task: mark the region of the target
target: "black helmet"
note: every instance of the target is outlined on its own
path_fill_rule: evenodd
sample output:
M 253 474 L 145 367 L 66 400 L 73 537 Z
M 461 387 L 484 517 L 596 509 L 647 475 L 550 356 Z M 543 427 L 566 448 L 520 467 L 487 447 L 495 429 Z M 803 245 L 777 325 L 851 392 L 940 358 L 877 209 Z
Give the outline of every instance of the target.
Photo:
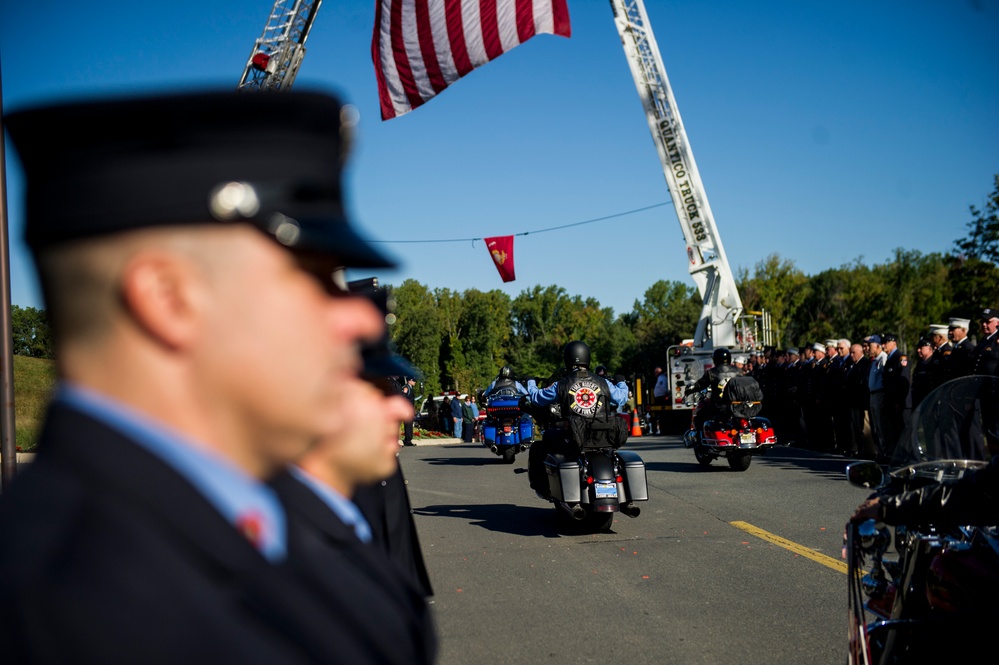
M 564 363 L 566 369 L 570 370 L 574 367 L 588 367 L 590 362 L 590 351 L 588 345 L 581 341 L 571 341 L 564 347 L 563 354 Z
M 715 365 L 726 365 L 731 364 L 731 352 L 726 348 L 722 347 L 714 350 L 712 357 Z
M 504 379 L 508 379 L 512 377 L 512 369 L 508 366 L 503 366 L 499 372 L 499 376 Z
M 601 376 L 605 376 L 607 372 L 606 367 L 603 365 L 599 365 L 595 368 L 594 373 Z

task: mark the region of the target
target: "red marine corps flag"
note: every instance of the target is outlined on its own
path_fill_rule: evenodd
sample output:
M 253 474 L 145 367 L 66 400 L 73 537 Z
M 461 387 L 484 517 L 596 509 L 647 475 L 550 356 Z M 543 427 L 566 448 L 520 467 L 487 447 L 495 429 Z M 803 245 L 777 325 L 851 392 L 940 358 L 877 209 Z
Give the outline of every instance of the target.
M 513 255 L 513 240 L 514 236 L 503 236 L 499 237 L 485 238 L 486 246 L 497 268 L 504 283 L 515 280 L 515 273 Z
M 383 121 L 405 114 L 428 101 L 458 79 L 538 34 L 552 34 L 570 37 L 571 31 L 566 0 L 377 0 L 372 49 Z

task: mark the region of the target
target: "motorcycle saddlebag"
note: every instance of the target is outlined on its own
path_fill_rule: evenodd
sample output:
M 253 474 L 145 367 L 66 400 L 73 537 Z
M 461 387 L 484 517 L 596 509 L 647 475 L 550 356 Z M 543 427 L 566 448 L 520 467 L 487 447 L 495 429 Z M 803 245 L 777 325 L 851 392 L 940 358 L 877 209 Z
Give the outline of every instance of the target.
M 762 408 L 763 393 L 758 383 L 753 377 L 745 376 L 730 379 L 724 389 L 723 398 L 734 416 L 747 419 L 757 416 Z
M 545 464 L 546 472 L 548 476 L 549 490 L 553 498 L 568 503 L 577 503 L 581 501 L 580 486 L 580 468 L 577 459 L 569 459 L 563 454 L 550 454 L 546 457 Z
M 618 451 L 618 456 L 624 467 L 624 472 L 627 500 L 632 501 L 649 501 L 646 471 L 645 464 L 639 455 L 632 451 Z
M 484 444 L 489 445 L 495 443 L 496 437 L 496 428 L 495 424 L 485 420 L 482 427 L 483 441 Z
M 522 417 L 519 422 L 519 426 L 520 442 L 526 443 L 532 441 L 533 437 L 533 423 L 529 417 Z

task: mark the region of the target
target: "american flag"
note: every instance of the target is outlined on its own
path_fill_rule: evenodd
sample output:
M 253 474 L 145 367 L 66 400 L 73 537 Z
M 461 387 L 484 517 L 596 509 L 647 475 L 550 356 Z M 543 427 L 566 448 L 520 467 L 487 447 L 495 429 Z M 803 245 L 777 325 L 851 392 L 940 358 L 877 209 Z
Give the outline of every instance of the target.
M 402 115 L 425 103 L 463 76 L 538 34 L 552 34 L 570 37 L 571 31 L 566 0 L 378 0 L 372 44 L 372 55 L 377 77 L 382 119 L 386 120 Z

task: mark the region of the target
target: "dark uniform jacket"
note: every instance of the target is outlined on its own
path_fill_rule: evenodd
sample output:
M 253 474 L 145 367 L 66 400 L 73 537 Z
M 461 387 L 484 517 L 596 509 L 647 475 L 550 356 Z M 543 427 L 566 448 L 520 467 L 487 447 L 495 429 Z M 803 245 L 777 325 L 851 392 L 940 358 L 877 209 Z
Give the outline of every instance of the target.
M 845 379 L 845 387 L 851 408 L 869 410 L 870 396 L 868 379 L 871 363 L 870 356 L 865 355 L 848 369 Z
M 933 373 L 934 367 L 931 358 L 925 361 L 920 359 L 916 363 L 911 372 L 911 406 L 914 410 L 937 384 Z
M 909 391 L 909 373 L 906 355 L 896 349 L 887 357 L 883 370 L 883 385 L 885 396 L 885 403 L 898 410 L 904 408 Z
M 827 372 L 824 397 L 827 405 L 837 411 L 849 407 L 848 399 L 845 390 L 847 374 L 854 363 L 851 356 L 838 356 L 831 361 Z
M 289 551 L 294 569 L 308 584 L 313 585 L 338 614 L 336 629 L 348 631 L 353 641 L 363 644 L 366 653 L 371 654 L 365 662 L 405 665 L 434 663 L 437 645 L 436 634 L 427 604 L 416 588 L 378 545 L 360 542 L 353 528 L 343 523 L 330 507 L 308 487 L 289 474 L 283 474 L 271 482 L 289 513 Z M 347 664 L 351 660 L 336 660 Z
M 433 596 L 433 592 L 413 518 L 406 481 L 400 464 L 393 476 L 381 482 L 359 488 L 355 493 L 353 500 L 365 517 L 372 529 L 373 539 L 409 578 L 425 597 Z
M 980 375 L 995 375 L 999 374 L 999 343 L 999 331 L 982 339 L 971 352 L 970 356 L 971 358 L 970 362 L 973 374 Z
M 971 353 L 975 345 L 971 341 L 967 336 L 959 342 L 952 345 L 952 349 L 947 361 L 948 365 L 948 379 L 952 379 L 971 374 L 973 369 Z
M 271 564 L 184 478 L 146 449 L 95 419 L 56 402 L 49 411 L 36 458 L 0 499 L 0 644 L 4 663 L 158 663 L 171 664 L 376 662 L 361 651 L 340 615 L 297 579 L 286 564 Z M 357 611 L 353 604 L 338 610 Z

